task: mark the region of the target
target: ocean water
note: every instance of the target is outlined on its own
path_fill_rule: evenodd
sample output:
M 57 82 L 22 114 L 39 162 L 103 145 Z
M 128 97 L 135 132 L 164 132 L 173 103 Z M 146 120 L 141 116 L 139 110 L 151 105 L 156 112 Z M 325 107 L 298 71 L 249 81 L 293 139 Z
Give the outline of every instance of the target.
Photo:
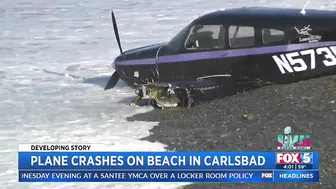
M 238 0 L 183 0 L 177 1 L 155 0 L 125 0 L 115 1 L 97 0 L 93 1 L 85 0 L 1 0 L 0 5 L 0 159 L 0 180 L 1 188 L 132 188 L 176 188 L 184 184 L 174 183 L 18 183 L 17 166 L 17 144 L 22 143 L 103 143 L 118 151 L 165 151 L 165 145 L 160 143 L 151 143 L 140 139 L 149 135 L 149 130 L 157 124 L 153 122 L 128 122 L 125 118 L 134 114 L 152 110 L 152 107 L 133 107 L 128 104 L 134 96 L 134 91 L 120 81 L 114 89 L 106 91 L 102 90 L 113 70 L 110 63 L 119 53 L 112 26 L 109 10 L 114 9 L 117 20 L 123 49 L 125 50 L 149 44 L 168 41 L 179 31 L 190 22 L 199 16 L 217 9 L 247 6 L 292 7 L 303 7 L 306 1 Z M 336 6 L 336 1 L 327 0 L 323 1 L 311 1 L 307 7 L 334 10 Z

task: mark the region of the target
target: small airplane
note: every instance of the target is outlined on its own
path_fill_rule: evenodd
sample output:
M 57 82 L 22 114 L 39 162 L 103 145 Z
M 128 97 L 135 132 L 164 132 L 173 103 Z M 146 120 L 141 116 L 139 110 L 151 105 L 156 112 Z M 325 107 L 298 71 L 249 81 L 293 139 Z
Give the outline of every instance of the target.
M 136 89 L 137 97 L 134 102 L 144 99 L 149 99 L 152 104 L 158 107 L 174 107 L 186 102 L 189 108 L 195 102 L 196 96 L 217 88 L 227 89 L 234 88 L 245 90 L 265 85 L 290 83 L 311 78 L 329 75 L 336 73 L 336 23 L 336 12 L 324 10 L 309 10 L 289 8 L 275 8 L 246 7 L 215 11 L 199 17 L 190 23 L 168 42 L 141 47 L 123 52 L 121 46 L 116 20 L 113 11 L 111 12 L 114 30 L 121 55 L 117 56 L 112 65 L 116 70 L 106 85 L 105 90 L 113 88 L 120 78 L 131 87 Z

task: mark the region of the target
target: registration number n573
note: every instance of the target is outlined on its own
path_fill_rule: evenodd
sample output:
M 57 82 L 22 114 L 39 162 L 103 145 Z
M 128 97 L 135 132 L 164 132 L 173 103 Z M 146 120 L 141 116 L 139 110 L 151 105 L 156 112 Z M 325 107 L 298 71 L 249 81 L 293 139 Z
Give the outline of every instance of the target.
M 316 68 L 316 54 L 318 55 L 322 55 L 324 56 L 323 61 L 322 61 L 325 66 L 335 66 L 336 64 L 336 46 L 332 46 L 328 47 L 323 47 L 315 49 L 311 49 L 303 50 L 298 52 L 294 52 L 283 54 L 281 54 L 279 58 L 277 55 L 272 56 L 272 57 L 276 63 L 279 69 L 282 74 L 289 73 L 305 71 L 309 69 L 313 70 L 314 69 Z M 310 56 L 310 62 L 305 62 L 302 58 L 302 56 Z

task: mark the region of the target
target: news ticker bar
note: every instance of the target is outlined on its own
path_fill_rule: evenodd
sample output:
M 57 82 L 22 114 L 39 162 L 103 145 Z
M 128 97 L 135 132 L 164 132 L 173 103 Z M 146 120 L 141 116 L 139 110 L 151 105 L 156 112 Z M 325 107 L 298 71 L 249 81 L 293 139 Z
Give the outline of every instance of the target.
M 108 169 L 112 170 L 127 169 L 153 169 L 151 170 L 160 169 L 180 170 L 193 169 L 197 170 L 204 169 L 233 169 L 241 169 L 239 170 L 253 169 L 318 169 L 318 152 L 18 152 L 18 165 L 20 170 L 27 169 L 81 169 L 85 170 L 90 169 Z
M 19 171 L 19 182 L 235 182 L 249 182 L 251 183 L 258 182 L 319 182 L 319 170 L 280 170 L 258 171 L 99 171 L 93 170 L 91 171 Z

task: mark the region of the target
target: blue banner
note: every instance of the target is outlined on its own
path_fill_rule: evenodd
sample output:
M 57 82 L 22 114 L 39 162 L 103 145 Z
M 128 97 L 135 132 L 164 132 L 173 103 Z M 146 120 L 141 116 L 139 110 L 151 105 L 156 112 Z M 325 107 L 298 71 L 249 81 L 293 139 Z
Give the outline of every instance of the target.
M 318 170 L 313 170 L 289 171 L 285 170 L 267 171 L 262 171 L 257 171 L 19 171 L 19 181 L 22 182 L 231 182 L 229 183 L 236 182 L 319 182 L 319 174 Z
M 295 169 L 290 166 L 283 166 L 287 164 L 300 164 L 302 169 L 318 169 L 318 152 L 290 152 L 286 153 L 268 152 L 19 152 L 18 163 L 19 170 L 54 170 L 59 169 L 66 170 L 99 170 L 103 169 L 110 170 L 193 170 L 223 170 L 227 169 L 231 170 L 235 169 L 242 170 L 250 169 L 259 170 L 282 168 L 283 169 Z

